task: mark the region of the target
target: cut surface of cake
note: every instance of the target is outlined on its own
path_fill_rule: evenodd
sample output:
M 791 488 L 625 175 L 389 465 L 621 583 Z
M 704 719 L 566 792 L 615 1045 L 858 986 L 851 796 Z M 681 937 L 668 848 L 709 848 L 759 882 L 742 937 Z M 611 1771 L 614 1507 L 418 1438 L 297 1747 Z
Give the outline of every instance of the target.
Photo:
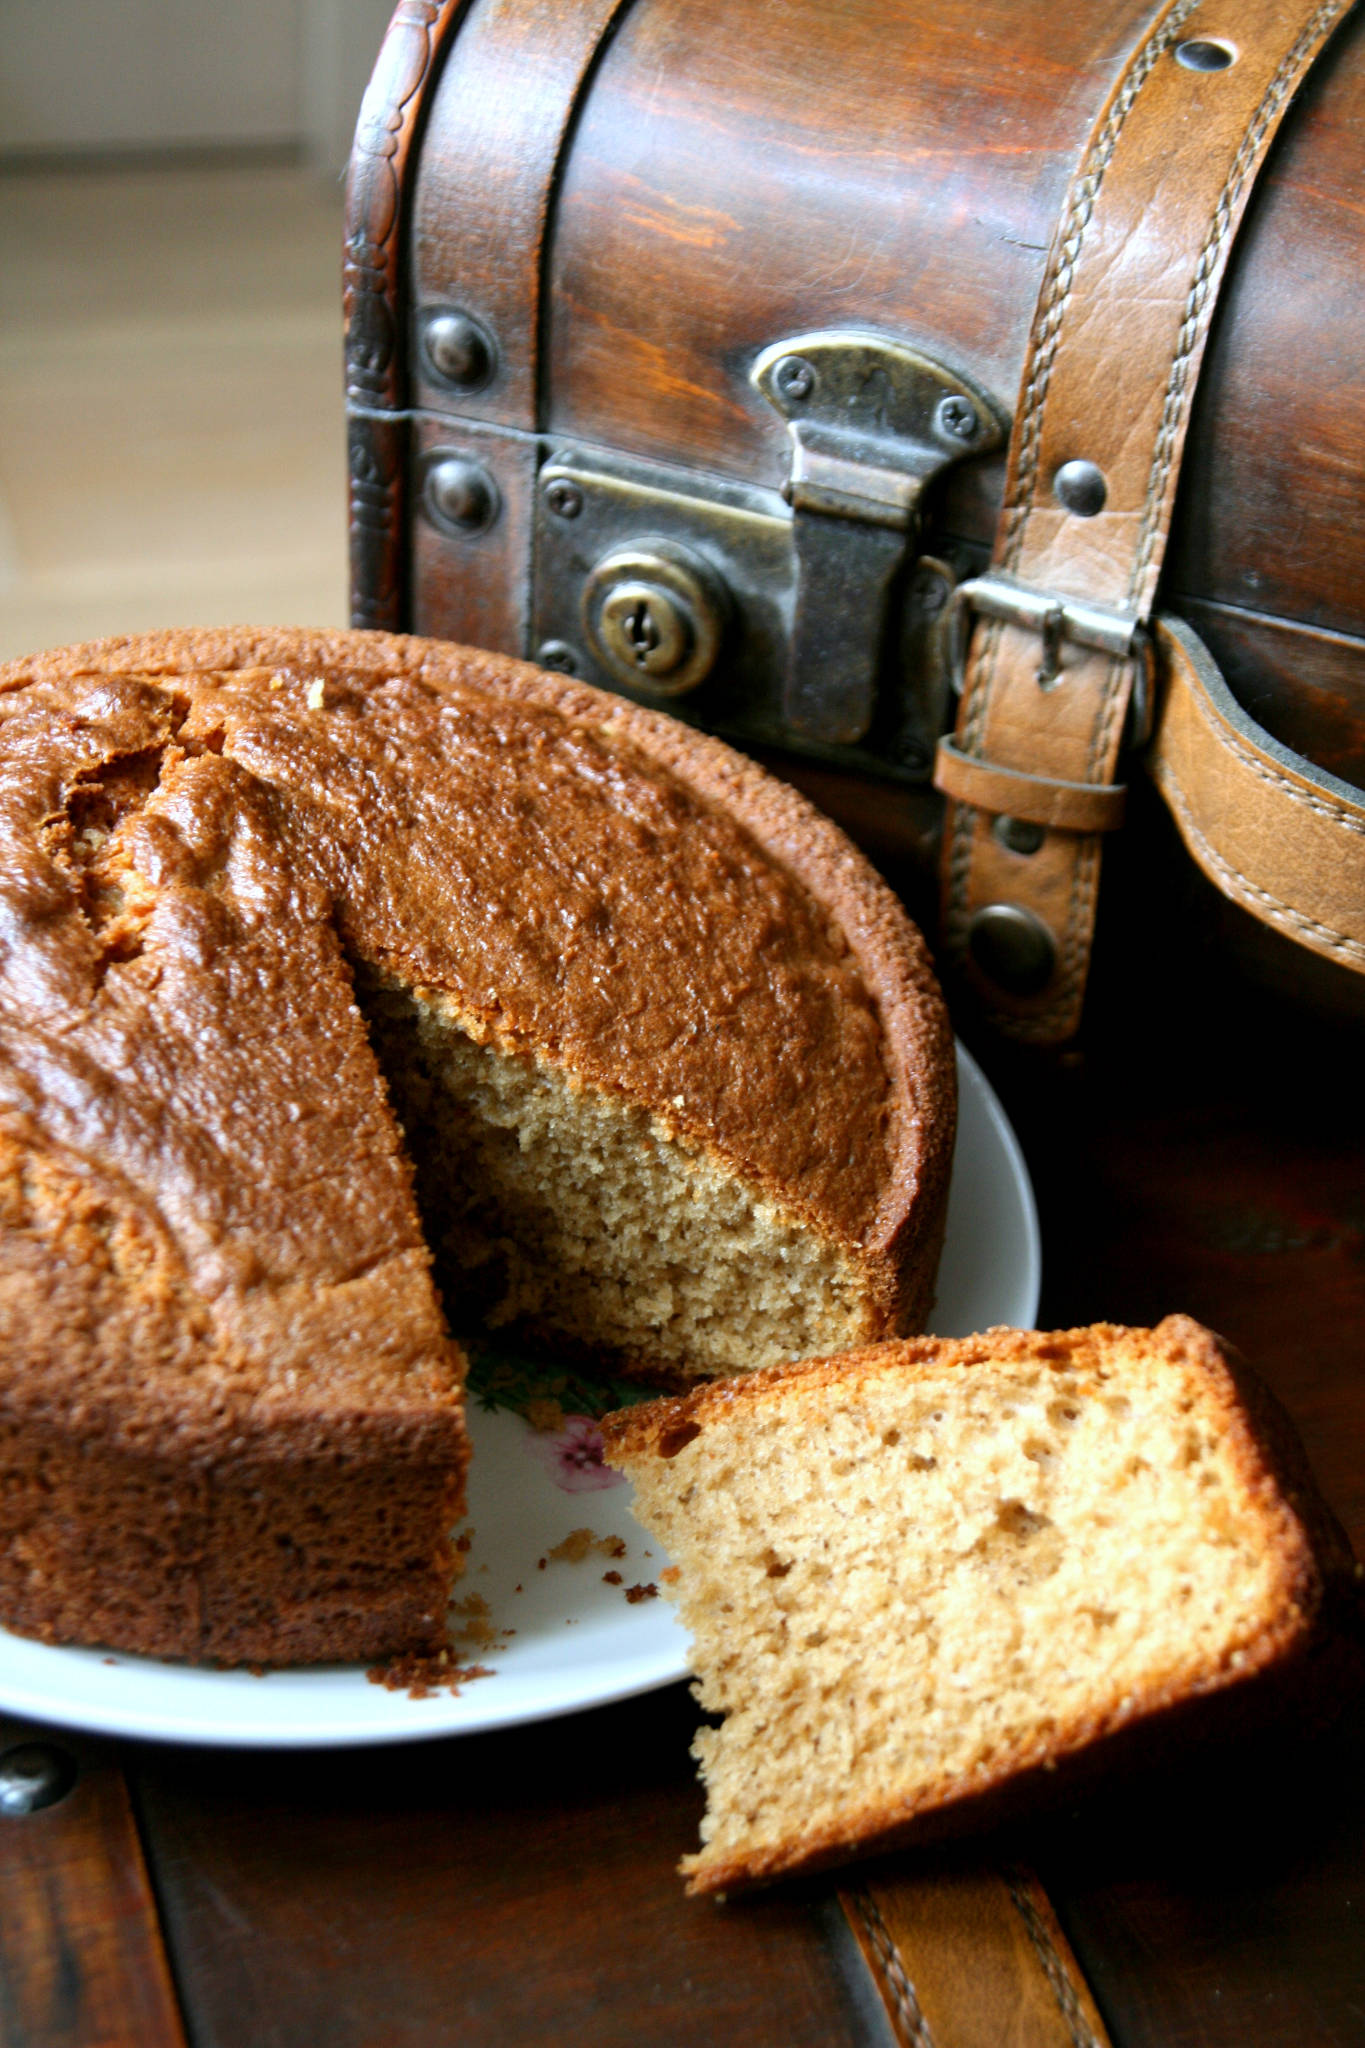
M 917 1325 L 931 1300 L 953 1133 L 952 1041 L 921 943 L 888 892 L 834 826 L 728 749 L 654 715 L 511 661 L 390 635 L 272 631 L 168 634 L 59 651 L 0 670 L 0 1140 L 5 1145 L 0 1233 L 0 1620 L 33 1633 L 222 1659 L 363 1658 L 440 1639 L 465 1458 L 460 1357 L 443 1317 L 516 1322 L 631 1371 L 715 1374 Z
M 1287 1664 L 1316 1641 L 1328 1590 L 1355 1586 L 1349 1548 L 1317 1496 L 1285 1417 L 1221 1342 L 1185 1317 L 1170 1317 L 1153 1331 L 1104 1326 L 1053 1334 L 998 1331 L 959 1341 L 911 1340 L 775 1370 L 618 1413 L 603 1424 L 608 1459 L 635 1483 L 637 1516 L 675 1560 L 671 1590 L 692 1638 L 700 1704 L 723 1721 L 700 1731 L 696 1747 L 709 1797 L 701 1852 L 683 1860 L 692 1891 L 720 1891 L 931 1836 L 1000 1806 L 1002 1796 L 1149 1717 Z

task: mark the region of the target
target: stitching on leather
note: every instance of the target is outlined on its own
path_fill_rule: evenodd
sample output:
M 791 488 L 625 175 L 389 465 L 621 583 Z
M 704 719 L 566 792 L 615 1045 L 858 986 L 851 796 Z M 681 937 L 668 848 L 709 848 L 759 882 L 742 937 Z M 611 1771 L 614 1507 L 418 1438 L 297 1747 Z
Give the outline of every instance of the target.
M 1075 2048 L 1104 2048 L 1083 2009 L 1072 1978 L 1052 1939 L 1051 1932 L 1038 1910 L 1019 1871 L 1009 1868 L 1003 1874 L 1012 1901 L 1023 1922 L 1059 2007 Z
M 1057 247 L 1055 267 L 1040 308 L 1023 392 L 1019 456 L 1012 499 L 1006 506 L 1000 565 L 1006 569 L 1016 562 L 1022 545 L 1041 439 L 1041 422 L 1064 316 L 1081 247 L 1106 170 L 1131 107 L 1151 71 L 1200 0 L 1179 0 L 1133 61 L 1121 89 L 1071 191 Z M 971 818 L 964 807 L 957 807 L 949 864 L 944 939 L 950 950 L 961 950 L 973 852 Z M 979 744 L 998 655 L 1001 627 L 993 621 L 983 640 L 965 687 L 962 726 L 962 747 L 969 752 Z
M 877 1905 L 869 1892 L 859 1889 L 848 1894 L 858 1911 L 893 2000 L 893 2021 L 904 2048 L 935 2048 L 934 2040 L 896 1946 Z
M 1214 284 L 1243 189 L 1256 168 L 1265 139 L 1319 42 L 1344 10 L 1347 0 L 1324 0 L 1280 63 L 1236 154 L 1213 213 L 1190 287 L 1168 383 L 1128 591 L 1131 601 L 1153 557 L 1190 391 L 1190 368 L 1215 298 Z M 1128 114 L 1148 76 L 1201 0 L 1179 0 L 1133 62 L 1068 200 L 1049 286 L 1040 308 L 1024 390 L 1019 457 L 1000 550 L 1000 567 L 1014 568 L 1022 550 L 1041 448 L 1043 414 L 1080 252 L 1100 188 Z M 1063 982 L 1047 1011 L 1031 1021 L 1031 1035 L 1046 1035 L 1048 1021 L 1073 1002 L 1086 964 L 1095 897 L 1096 865 L 1084 843 L 1077 846 L 1062 957 Z M 976 813 L 968 806 L 954 806 L 944 941 L 961 946 L 974 847 Z M 984 638 L 968 687 L 961 732 L 964 752 L 980 744 L 1001 640 L 998 629 Z M 1233 750 L 1262 781 L 1290 792 L 1297 801 L 1355 833 L 1365 830 L 1329 800 L 1306 796 L 1233 737 Z M 1088 749 L 1087 780 L 1108 752 L 1119 704 L 1126 701 L 1117 664 L 1111 666 Z M 1211 858 L 1269 906 L 1277 902 L 1207 848 Z M 1277 906 L 1292 923 L 1296 913 Z
M 1004 623 L 998 619 L 991 619 L 985 627 L 977 660 L 973 666 L 972 676 L 965 687 L 965 713 L 962 736 L 964 751 L 973 751 L 981 736 L 981 729 L 988 701 L 983 679 L 993 674 Z
M 1080 998 L 1088 962 L 1095 915 L 1101 843 L 1096 835 L 1078 835 L 1074 853 L 1074 869 L 1062 949 L 1062 983 L 1043 1016 L 1050 1018 L 1059 1018 Z
M 1316 950 L 1339 953 L 1354 964 L 1365 968 L 1365 943 L 1298 910 L 1247 877 L 1213 846 L 1197 823 L 1191 807 L 1170 768 L 1159 763 L 1155 777 L 1188 842 L 1216 874 L 1226 882 L 1235 882 L 1246 896 L 1268 912 L 1268 921 L 1314 945 Z
M 1102 690 L 1101 713 L 1093 728 L 1087 760 L 1087 780 L 1096 780 L 1104 767 L 1115 736 L 1114 728 L 1120 716 L 1126 713 L 1132 678 L 1132 665 L 1126 660 L 1111 660 Z
M 1190 703 L 1217 744 L 1234 753 L 1248 771 L 1269 787 L 1283 793 L 1296 805 L 1308 809 L 1334 826 L 1360 837 L 1365 837 L 1365 819 L 1355 814 L 1351 808 L 1325 795 L 1306 791 L 1257 753 L 1234 726 L 1221 717 L 1202 694 L 1187 689 Z
M 1057 246 L 1056 268 L 1041 306 L 1023 397 L 1023 416 L 1013 498 L 1009 506 L 1000 567 L 1011 568 L 1022 545 L 1041 440 L 1041 424 L 1062 324 L 1083 242 L 1103 179 L 1129 112 L 1150 73 L 1200 0 L 1180 0 L 1131 64 L 1124 83 L 1086 159 L 1069 199 Z
M 1175 356 L 1172 363 L 1128 591 L 1130 601 L 1134 599 L 1154 551 L 1168 484 L 1187 409 L 1190 362 L 1208 324 L 1204 315 L 1215 295 L 1214 278 L 1236 225 L 1234 217 L 1243 188 L 1254 173 L 1268 129 L 1274 125 L 1285 99 L 1296 89 L 1304 65 L 1349 0 L 1324 0 L 1280 63 L 1244 136 L 1214 209 L 1187 298 Z
M 1039 307 L 1022 396 L 1019 454 L 1011 495 L 1003 509 L 1005 524 L 1000 566 L 1007 569 L 1015 564 L 1022 545 L 1041 442 L 1041 425 L 1050 379 L 1081 248 L 1106 171 L 1129 112 L 1149 74 L 1199 0 L 1180 0 L 1131 64 L 1120 91 L 1068 197 L 1051 276 Z M 967 684 L 963 740 L 968 749 L 978 738 L 999 647 L 1000 623 L 991 622 Z

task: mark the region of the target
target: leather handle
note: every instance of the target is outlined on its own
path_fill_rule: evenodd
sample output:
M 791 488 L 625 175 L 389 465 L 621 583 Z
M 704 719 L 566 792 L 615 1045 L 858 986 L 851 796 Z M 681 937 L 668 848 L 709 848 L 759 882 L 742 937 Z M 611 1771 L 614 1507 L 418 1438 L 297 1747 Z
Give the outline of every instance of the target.
M 1161 569 L 1190 411 L 1220 284 L 1256 176 L 1286 108 L 1350 0 L 1168 0 L 1102 107 L 1071 185 L 1044 278 L 1025 368 L 991 579 L 1043 601 L 1042 614 L 1062 618 L 1077 599 L 1136 629 L 1147 621 Z M 1006 785 L 981 775 L 969 793 L 960 770 L 944 823 L 942 946 L 945 965 L 961 967 L 992 1022 L 1012 1036 L 1044 1043 L 1064 1042 L 1078 1027 L 1093 934 L 1101 845 L 1097 831 L 1049 827 L 1038 845 L 992 827 Z M 1090 643 L 1061 642 L 1041 664 L 1039 634 L 1007 612 L 979 620 L 970 642 L 954 746 L 960 756 L 1032 779 L 1113 786 L 1139 665 Z
M 1293 755 L 1246 717 L 1196 633 L 1181 621 L 1163 618 L 1156 628 L 1165 683 L 1147 765 L 1193 858 L 1222 892 L 1294 941 L 1357 971 L 1365 972 L 1365 805 L 1358 791 Z

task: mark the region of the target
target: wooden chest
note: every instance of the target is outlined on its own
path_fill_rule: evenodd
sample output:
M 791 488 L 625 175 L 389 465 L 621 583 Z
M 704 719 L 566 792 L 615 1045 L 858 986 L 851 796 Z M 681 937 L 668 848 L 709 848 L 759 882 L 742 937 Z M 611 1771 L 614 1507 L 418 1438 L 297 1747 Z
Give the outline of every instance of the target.
M 1027 1039 L 1065 1038 L 1080 1012 L 1102 836 L 1119 821 L 1132 764 L 1145 759 L 1189 850 L 1224 897 L 1340 972 L 1365 968 L 1365 672 L 1365 342 L 1361 320 L 1359 194 L 1365 187 L 1365 21 L 1340 0 L 1316 8 L 1274 0 L 1080 0 L 1072 8 L 798 0 L 400 0 L 363 112 L 352 163 L 346 264 L 354 623 L 434 634 L 528 656 L 715 730 L 807 789 L 894 872 L 942 869 L 940 945 L 995 1020 Z

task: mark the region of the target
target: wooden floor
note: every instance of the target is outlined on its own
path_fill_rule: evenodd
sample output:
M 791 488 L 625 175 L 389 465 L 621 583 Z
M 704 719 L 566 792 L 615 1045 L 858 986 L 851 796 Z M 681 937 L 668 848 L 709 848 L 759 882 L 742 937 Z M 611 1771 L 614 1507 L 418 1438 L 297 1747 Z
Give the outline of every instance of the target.
M 95 635 L 179 625 L 241 623 L 344 624 L 347 608 L 340 287 L 342 189 L 303 167 L 253 164 L 154 169 L 27 170 L 0 175 L 0 659 Z

